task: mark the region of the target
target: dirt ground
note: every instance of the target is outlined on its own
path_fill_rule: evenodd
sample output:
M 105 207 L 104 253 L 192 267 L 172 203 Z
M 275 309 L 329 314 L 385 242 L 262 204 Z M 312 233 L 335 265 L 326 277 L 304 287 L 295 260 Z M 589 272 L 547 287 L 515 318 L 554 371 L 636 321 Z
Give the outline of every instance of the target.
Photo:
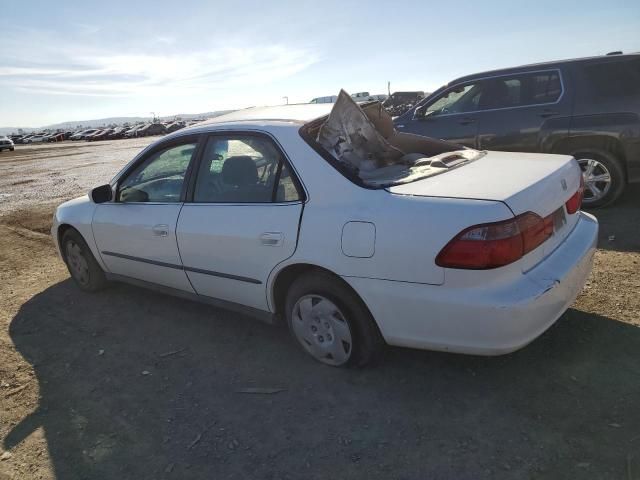
M 570 310 L 543 336 L 519 352 L 501 357 L 488 358 L 390 348 L 377 366 L 360 370 L 332 369 L 303 356 L 283 328 L 271 327 L 233 313 L 119 284 L 99 294 L 85 294 L 74 287 L 47 234 L 55 205 L 108 181 L 149 139 L 136 140 L 23 147 L 0 156 L 0 479 L 214 479 L 315 479 L 338 478 L 397 479 L 640 479 L 640 185 L 629 189 L 617 206 L 595 212 L 601 223 L 600 247 L 589 284 Z M 283 389 L 271 394 L 240 393 L 252 387 Z

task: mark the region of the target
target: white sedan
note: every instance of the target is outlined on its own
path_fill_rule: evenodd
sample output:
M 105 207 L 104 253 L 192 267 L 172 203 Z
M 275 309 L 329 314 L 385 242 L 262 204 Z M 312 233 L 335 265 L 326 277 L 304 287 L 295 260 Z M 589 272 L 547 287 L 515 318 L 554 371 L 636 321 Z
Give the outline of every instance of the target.
M 87 196 L 61 204 L 55 213 L 52 236 L 78 287 L 95 292 L 111 280 L 123 281 L 245 312 L 272 322 L 285 320 L 298 344 L 315 359 L 333 366 L 362 365 L 372 358 L 384 344 L 483 355 L 505 354 L 525 346 L 552 325 L 575 300 L 590 273 L 598 231 L 597 219 L 579 209 L 583 187 L 579 164 L 570 156 L 475 151 L 433 139 L 395 132 L 389 117 L 377 103 L 358 107 L 343 103 L 247 109 L 186 128 L 160 139 L 143 150 L 109 184 L 96 188 Z

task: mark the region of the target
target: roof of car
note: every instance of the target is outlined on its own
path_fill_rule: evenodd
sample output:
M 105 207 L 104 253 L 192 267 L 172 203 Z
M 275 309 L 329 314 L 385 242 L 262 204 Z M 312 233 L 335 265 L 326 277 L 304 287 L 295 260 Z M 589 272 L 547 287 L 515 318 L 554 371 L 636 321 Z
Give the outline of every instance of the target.
M 198 123 L 188 128 L 198 128 L 208 125 L 215 125 L 223 123 L 250 122 L 279 121 L 289 121 L 299 123 L 306 123 L 317 118 L 328 115 L 334 104 L 291 104 L 289 105 L 267 107 L 253 107 L 240 110 Z
M 460 77 L 448 83 L 448 85 L 459 83 L 465 81 L 503 74 L 507 74 L 511 73 L 556 67 L 562 65 L 572 63 L 586 63 L 596 61 L 615 61 L 624 58 L 636 58 L 640 57 L 640 52 L 636 52 L 628 54 L 615 54 L 559 60 L 537 63 L 528 64 L 476 73 Z

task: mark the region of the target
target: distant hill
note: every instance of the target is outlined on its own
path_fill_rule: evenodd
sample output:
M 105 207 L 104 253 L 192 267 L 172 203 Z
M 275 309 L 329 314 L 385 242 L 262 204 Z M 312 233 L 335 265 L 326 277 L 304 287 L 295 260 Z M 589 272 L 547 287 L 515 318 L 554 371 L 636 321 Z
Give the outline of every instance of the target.
M 150 117 L 111 117 L 99 119 L 75 121 L 70 121 L 54 124 L 36 128 L 30 127 L 0 127 L 0 135 L 5 135 L 13 133 L 17 133 L 20 128 L 25 132 L 48 130 L 74 130 L 78 128 L 92 128 L 116 124 L 118 125 L 126 123 L 134 124 L 140 122 L 146 122 L 150 121 Z M 179 114 L 160 117 L 160 119 L 168 121 L 177 118 L 184 120 L 205 119 L 211 118 L 235 111 L 233 110 L 225 110 L 223 111 L 218 111 L 193 114 Z

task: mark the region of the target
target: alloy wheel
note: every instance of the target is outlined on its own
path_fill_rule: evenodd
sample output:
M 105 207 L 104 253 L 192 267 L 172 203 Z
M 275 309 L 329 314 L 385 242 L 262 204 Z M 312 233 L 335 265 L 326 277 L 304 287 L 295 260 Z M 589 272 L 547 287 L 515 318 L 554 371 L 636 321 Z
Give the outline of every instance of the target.
M 583 202 L 587 205 L 597 201 L 606 196 L 610 189 L 612 180 L 610 172 L 602 162 L 592 158 L 578 159 L 579 164 L 581 168 L 585 187 Z

